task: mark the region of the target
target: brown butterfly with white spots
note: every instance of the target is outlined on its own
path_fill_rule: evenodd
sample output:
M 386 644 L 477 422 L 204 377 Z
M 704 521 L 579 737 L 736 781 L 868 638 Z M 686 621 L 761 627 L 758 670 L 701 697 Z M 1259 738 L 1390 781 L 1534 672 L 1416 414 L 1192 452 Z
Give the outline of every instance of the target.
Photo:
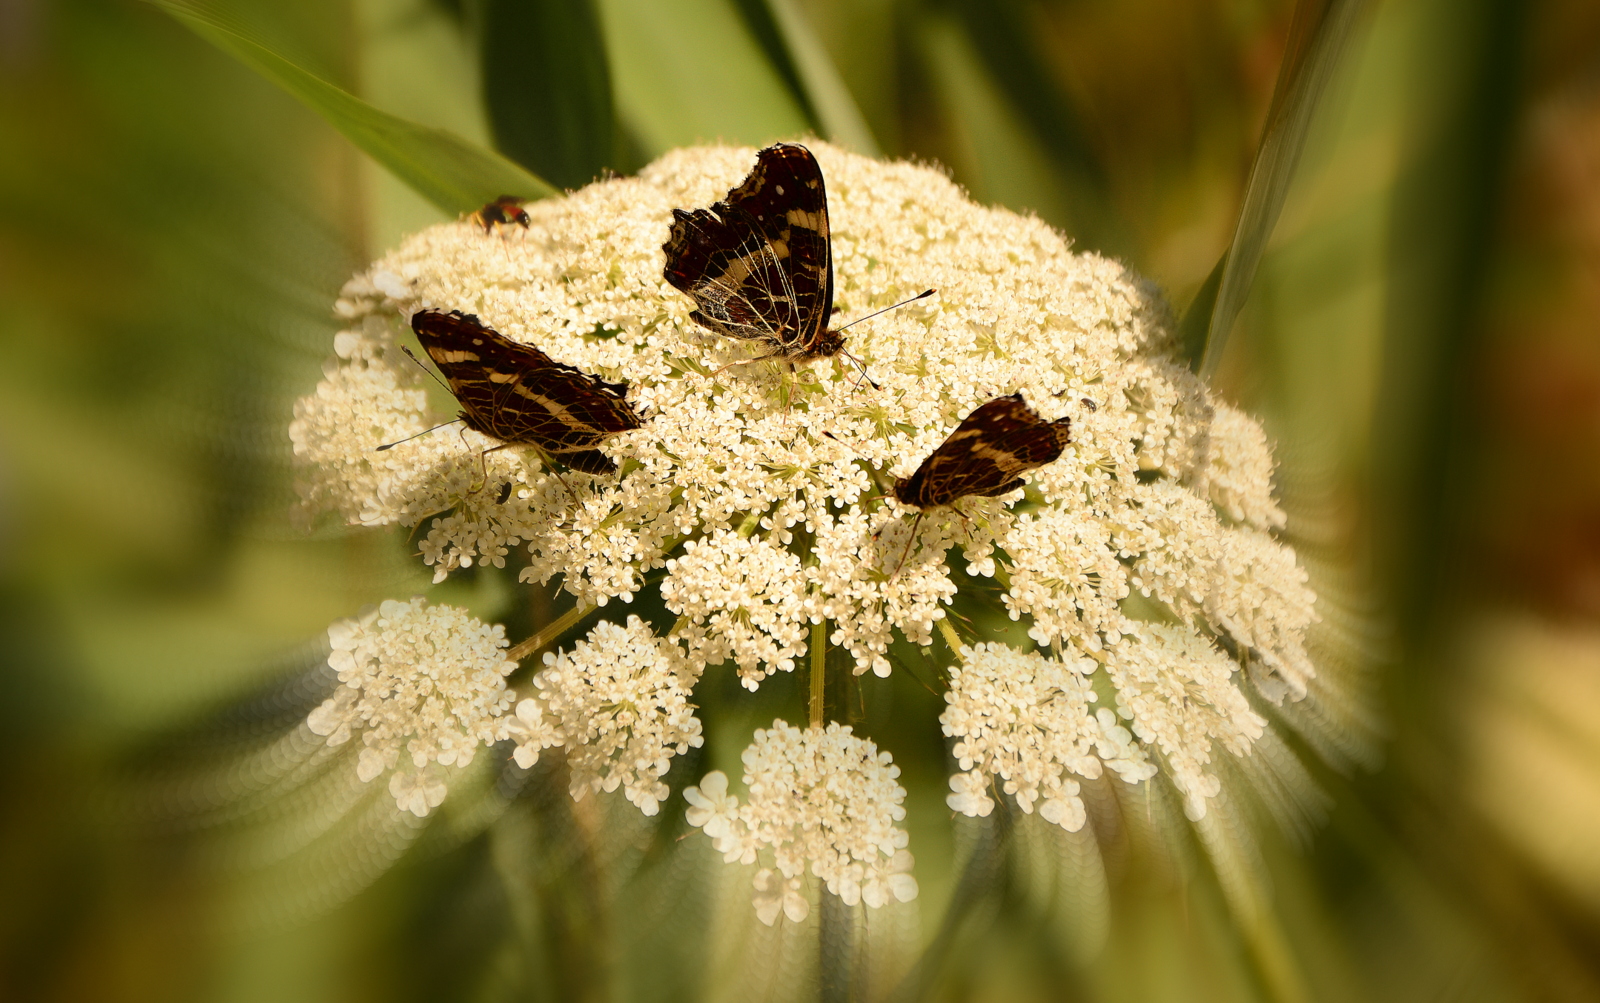
M 834 284 L 826 190 L 821 170 L 813 154 L 801 144 L 778 144 L 760 151 L 750 176 L 708 209 L 674 209 L 669 238 L 663 248 L 666 258 L 664 278 L 696 302 L 691 318 L 714 333 L 759 344 L 766 353 L 748 362 L 775 359 L 793 363 L 844 355 L 860 364 L 844 347 L 843 328 L 830 329 Z M 933 294 L 931 288 L 906 302 Z
M 421 345 L 443 374 L 450 390 L 462 407 L 459 418 L 469 428 L 501 441 L 503 446 L 531 446 L 571 469 L 600 476 L 617 471 L 616 463 L 597 448 L 607 438 L 642 426 L 642 419 L 626 398 L 628 384 L 611 382 L 556 361 L 533 346 L 511 340 L 483 324 L 477 317 L 456 311 L 421 310 L 412 316 L 411 325 Z
M 917 527 L 927 509 L 953 505 L 964 496 L 995 497 L 1024 487 L 1023 474 L 1056 460 L 1070 442 L 1070 418 L 1046 421 L 1027 404 L 1020 393 L 995 398 L 973 410 L 910 476 L 897 479 L 892 494 L 902 504 L 919 509 L 900 563 L 904 563 L 914 541 Z

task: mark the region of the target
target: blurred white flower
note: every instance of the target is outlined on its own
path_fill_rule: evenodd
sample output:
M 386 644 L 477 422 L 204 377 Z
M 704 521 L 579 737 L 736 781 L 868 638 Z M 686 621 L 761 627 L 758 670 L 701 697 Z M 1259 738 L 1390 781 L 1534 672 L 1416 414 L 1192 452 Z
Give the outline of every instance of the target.
M 363 745 L 357 763 L 358 776 L 364 783 L 392 770 L 388 788 L 402 809 L 422 817 L 442 802 L 447 791 L 446 768 L 460 769 L 471 763 L 478 745 L 496 742 L 503 728 L 502 717 L 513 699 L 503 680 L 516 666 L 505 657 L 504 627 L 486 625 L 454 606 L 426 604 L 420 597 L 407 602 L 389 600 L 361 618 L 337 622 L 328 629 L 332 651 L 328 660 L 343 685 L 308 716 L 307 726 L 331 745 L 340 745 L 359 733 Z
M 1107 671 L 1117 691 L 1117 714 L 1130 721 L 1132 732 L 1149 747 L 1159 750 L 1176 789 L 1183 795 L 1185 812 L 1192 819 L 1201 819 L 1206 813 L 1205 799 L 1220 792 L 1220 780 L 1202 769 L 1210 762 L 1214 741 L 1236 755 L 1249 754 L 1252 743 L 1263 735 L 1266 724 L 1231 677 L 1239 666 L 1206 640 L 1185 629 L 1145 623 L 1118 644 L 1118 657 L 1107 659 Z
M 756 730 L 753 743 L 742 754 L 747 803 L 729 794 L 727 777 L 718 770 L 706 775 L 698 786 L 685 789 L 690 823 L 703 829 L 727 862 L 771 864 L 756 872 L 754 901 L 759 919 L 771 926 L 780 911 L 798 923 L 810 913 L 802 879 L 808 871 L 849 906 L 862 902 L 875 909 L 892 900 L 908 902 L 918 894 L 905 830 L 896 825 L 905 818 L 905 790 L 897 782 L 899 771 L 889 755 L 837 723 L 802 730 L 777 720 L 770 729 Z
M 542 749 L 560 745 L 565 749 L 573 798 L 580 801 L 586 791 L 614 791 L 618 789 L 646 815 L 655 815 L 670 792 L 662 780 L 674 757 L 702 744 L 701 725 L 688 698 L 698 675 L 676 645 L 657 638 L 641 619 L 630 616 L 625 626 L 603 621 L 570 651 L 544 655 L 544 667 L 533 679 L 538 694 L 517 704 L 516 716 L 507 722 L 505 733 L 516 741 L 514 757 L 524 768 L 533 765 Z
M 1086 817 L 1077 782 L 1071 775 L 1095 780 L 1107 766 L 1131 783 L 1152 777 L 1156 769 L 1116 726 L 1114 716 L 1099 716 L 1089 707 L 1098 699 L 1087 677 L 1095 670 L 1095 661 L 1085 657 L 1069 661 L 1016 651 L 1001 644 L 984 644 L 962 650 L 961 664 L 952 671 L 946 709 L 940 719 L 945 735 L 957 738 L 953 752 L 963 773 L 952 776 L 947 805 L 968 816 L 988 816 L 994 805 L 987 792 L 990 776 L 1000 779 L 1004 792 L 1014 796 L 1022 811 L 1030 813 L 1037 807 L 1044 818 L 1072 832 L 1082 827 Z

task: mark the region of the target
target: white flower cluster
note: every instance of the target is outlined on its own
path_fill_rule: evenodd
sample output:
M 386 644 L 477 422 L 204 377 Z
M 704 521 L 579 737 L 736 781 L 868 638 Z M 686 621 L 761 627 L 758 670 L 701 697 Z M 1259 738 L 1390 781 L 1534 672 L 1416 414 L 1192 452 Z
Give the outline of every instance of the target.
M 1244 756 L 1264 730 L 1242 687 L 1273 701 L 1303 697 L 1314 671 L 1304 648 L 1316 601 L 1292 551 L 1273 535 L 1286 521 L 1271 492 L 1272 456 L 1259 425 L 1221 402 L 1178 360 L 1169 311 L 1153 288 L 1115 262 L 1075 253 L 1043 222 L 972 204 L 948 178 L 925 166 L 879 162 L 813 143 L 827 186 L 838 317 L 848 320 L 930 287 L 939 293 L 849 330 L 847 345 L 871 372 L 866 383 L 842 360 L 721 367 L 751 356 L 750 346 L 707 332 L 689 318 L 694 305 L 661 276 L 672 209 L 713 203 L 750 172 L 755 150 L 717 147 L 674 151 L 640 172 L 528 206 L 530 225 L 486 232 L 467 221 L 428 228 L 346 285 L 335 309 L 348 322 L 316 392 L 299 401 L 291 433 L 301 466 L 303 509 L 366 525 L 429 525 L 420 549 L 440 579 L 456 567 L 524 559 L 523 580 L 550 582 L 597 606 L 656 587 L 678 623 L 660 639 L 641 623 L 606 625 L 542 673 L 539 694 L 518 709 L 519 759 L 561 744 L 588 789 L 623 789 L 646 811 L 661 801 L 666 758 L 699 739 L 687 693 L 706 666 L 731 661 L 746 687 L 803 663 L 819 622 L 861 673 L 889 674 L 891 643 L 929 644 L 958 588 L 952 559 L 1000 599 L 1048 657 L 978 645 L 954 675 L 945 726 L 965 750 L 952 804 L 968 813 L 988 810 L 987 777 L 1068 829 L 1082 823 L 1075 781 L 1107 765 L 1129 780 L 1166 770 L 1197 817 L 1217 785 L 1213 745 Z M 562 362 L 629 386 L 644 426 L 606 441 L 618 475 L 553 474 L 535 456 L 454 426 L 378 452 L 454 411 L 398 351 L 419 308 L 458 309 Z M 893 478 L 909 475 L 978 404 L 1017 391 L 1046 419 L 1071 418 L 1071 442 L 1057 461 L 1027 473 L 1023 490 L 917 514 L 891 497 Z M 768 915 L 795 905 L 802 858 L 851 895 L 884 897 L 891 871 L 866 869 L 853 878 L 832 844 L 721 821 L 701 820 L 722 845 L 785 847 L 777 871 L 764 877 Z M 799 778 L 766 779 L 767 752 L 814 734 L 776 726 L 752 747 L 751 783 L 796 791 Z M 695 794 L 697 818 L 727 797 L 710 777 Z M 805 739 L 819 750 L 861 741 L 832 731 Z M 760 820 L 783 807 L 751 786 Z M 844 771 L 849 755 L 815 753 Z
M 392 770 L 388 787 L 401 809 L 422 817 L 440 804 L 447 792 L 445 767 L 461 769 L 470 763 L 479 744 L 491 744 L 500 737 L 502 718 L 512 699 L 503 679 L 516 665 L 505 657 L 504 627 L 486 625 L 459 609 L 445 605 L 427 606 L 421 597 L 408 602 L 388 601 L 359 619 L 341 621 L 329 627 L 330 666 L 337 671 L 341 687 L 307 717 L 310 730 L 337 746 L 359 733 L 363 743 L 356 768 L 363 783 Z
M 1014 796 L 1020 809 L 1031 814 L 1037 802 L 1042 817 L 1072 832 L 1082 827 L 1086 816 L 1077 781 L 1067 774 L 1095 780 L 1107 766 L 1128 782 L 1140 782 L 1154 775 L 1155 768 L 1112 711 L 1103 707 L 1091 713 L 1090 705 L 1098 700 L 1088 677 L 1095 669 L 1095 661 L 1084 657 L 1068 661 L 1022 652 L 997 644 L 983 644 L 963 650 L 961 664 L 952 671 L 946 709 L 940 719 L 945 734 L 957 739 L 953 752 L 963 772 L 950 779 L 949 807 L 970 816 L 988 816 L 994 805 L 988 793 L 991 776 L 1002 779 L 1004 792 Z
M 626 626 L 602 621 L 570 652 L 544 655 L 544 668 L 534 679 L 537 695 L 518 703 L 514 718 L 507 722 L 507 734 L 517 742 L 513 758 L 524 768 L 532 766 L 543 749 L 557 746 L 565 748 L 572 798 L 580 801 L 587 790 L 612 792 L 618 789 L 646 815 L 655 815 L 670 792 L 662 780 L 674 757 L 702 744 L 701 725 L 688 698 L 698 674 L 677 646 L 657 638 L 639 617 L 629 617 Z
M 1183 796 L 1186 815 L 1195 820 L 1205 816 L 1205 799 L 1220 792 L 1220 780 L 1202 770 L 1209 763 L 1214 740 L 1236 755 L 1247 755 L 1253 742 L 1263 735 L 1266 724 L 1231 678 L 1239 666 L 1207 641 L 1187 629 L 1144 623 L 1119 643 L 1116 657 L 1107 659 L 1107 672 L 1117 692 L 1117 713 L 1131 722 L 1132 731 L 1145 744 L 1159 750 L 1175 786 Z
M 905 790 L 897 782 L 899 771 L 889 755 L 837 723 L 802 730 L 777 720 L 770 729 L 756 730 L 753 743 L 743 753 L 746 804 L 728 792 L 727 776 L 716 770 L 685 791 L 690 823 L 703 829 L 728 862 L 766 863 L 754 877 L 756 914 L 771 926 L 780 912 L 797 923 L 810 913 L 803 880 L 807 868 L 849 906 L 862 902 L 876 909 L 891 900 L 910 902 L 917 894 L 907 833 L 895 824 L 903 819 Z
M 830 621 L 830 642 L 848 648 L 860 672 L 889 673 L 888 645 L 897 634 L 924 644 L 955 592 L 945 554 L 959 546 L 970 572 L 997 578 L 1013 615 L 1030 618 L 1036 640 L 1095 653 L 1129 629 L 1120 603 L 1134 590 L 1157 597 L 1188 623 L 1227 634 L 1277 686 L 1268 696 L 1301 695 L 1311 670 L 1302 647 L 1313 599 L 1289 551 L 1267 534 L 1283 522 L 1270 490 L 1271 457 L 1259 426 L 1217 401 L 1173 356 L 1170 316 L 1155 291 L 1112 261 L 1073 253 L 1044 223 L 972 204 L 940 173 L 913 165 L 880 163 L 815 144 L 829 189 L 837 305 L 849 317 L 929 286 L 939 293 L 851 331 L 848 347 L 867 361 L 878 388 L 857 384 L 845 365 L 829 360 L 801 367 L 749 366 L 709 375 L 750 349 L 704 331 L 687 317 L 693 304 L 662 279 L 662 249 L 673 207 L 707 205 L 750 170 L 754 150 L 715 148 L 675 151 L 641 172 L 530 206 L 531 226 L 487 235 L 467 221 L 427 229 L 346 287 L 337 309 L 351 321 L 323 383 L 300 404 L 292 433 L 305 465 L 304 502 L 359 522 L 413 524 L 436 514 L 422 551 L 439 572 L 483 560 L 501 564 L 512 546 L 527 545 L 531 581 L 556 577 L 584 601 L 631 600 L 649 572 L 665 568 L 662 593 L 684 618 L 678 635 L 695 661 L 734 660 L 747 686 L 803 657 L 815 618 Z M 373 450 L 440 417 L 424 408 L 417 371 L 393 350 L 407 315 L 420 307 L 470 310 L 509 337 L 531 341 L 559 360 L 631 385 L 630 398 L 650 415 L 643 428 L 611 439 L 604 448 L 624 464 L 622 477 L 553 479 L 533 457 L 492 452 L 476 433 L 445 429 L 379 454 Z M 931 511 L 909 540 L 911 512 L 881 494 L 893 477 L 909 474 L 963 416 L 993 396 L 1018 391 L 1047 418 L 1071 416 L 1073 442 L 1060 460 L 1030 474 L 1025 512 L 1000 499 L 965 499 L 963 513 Z

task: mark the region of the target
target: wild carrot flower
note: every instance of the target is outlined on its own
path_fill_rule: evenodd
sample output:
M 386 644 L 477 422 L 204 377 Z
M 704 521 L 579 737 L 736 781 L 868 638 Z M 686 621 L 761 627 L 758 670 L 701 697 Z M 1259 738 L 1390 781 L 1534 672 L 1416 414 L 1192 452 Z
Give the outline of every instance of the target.
M 388 601 L 358 619 L 340 621 L 329 628 L 330 666 L 337 671 L 341 687 L 309 715 L 308 726 L 331 745 L 340 745 L 359 734 L 362 744 L 356 773 L 364 783 L 389 773 L 389 789 L 401 809 L 424 817 L 445 798 L 449 768 L 460 770 L 472 761 L 480 744 L 491 745 L 500 738 L 500 718 L 513 700 L 503 679 L 516 665 L 505 657 L 504 628 L 486 625 L 457 608 L 444 605 L 429 606 L 418 597 L 408 602 Z
M 302 508 L 356 524 L 422 527 L 421 553 L 440 580 L 456 568 L 518 561 L 523 582 L 559 582 L 582 603 L 602 606 L 655 588 L 676 622 L 657 636 L 640 620 L 605 625 L 547 666 L 507 727 L 522 762 L 558 744 L 573 765 L 573 792 L 621 787 L 646 812 L 661 802 L 667 756 L 697 744 L 689 692 L 701 674 L 725 662 L 748 689 L 806 662 L 819 639 L 847 651 L 855 673 L 891 674 L 891 644 L 943 644 L 955 655 L 943 724 L 960 763 L 949 804 L 982 815 L 1001 791 L 1070 830 L 1085 820 L 1077 783 L 1109 770 L 1131 784 L 1165 773 L 1198 819 L 1218 790 L 1217 755 L 1247 756 L 1266 726 L 1246 695 L 1300 699 L 1315 671 L 1304 646 L 1316 602 L 1293 552 L 1274 535 L 1285 520 L 1271 493 L 1272 456 L 1259 425 L 1216 399 L 1177 358 L 1171 313 L 1152 286 L 1110 259 L 1072 253 L 1060 235 L 1038 220 L 976 205 L 933 168 L 871 160 L 815 143 L 828 191 L 838 319 L 856 317 L 930 287 L 939 293 L 849 330 L 846 347 L 866 363 L 870 384 L 841 359 L 720 367 L 749 357 L 749 347 L 699 328 L 690 302 L 661 276 L 672 208 L 711 204 L 751 170 L 752 149 L 680 149 L 639 172 L 528 206 L 529 226 L 488 233 L 466 220 L 422 231 L 346 285 L 335 308 L 346 324 L 316 391 L 299 401 L 291 433 L 301 465 Z M 802 863 L 838 895 L 872 901 L 915 888 L 903 871 L 893 768 L 846 727 L 795 729 L 777 722 L 746 752 L 748 802 L 735 801 L 714 773 L 691 790 L 691 815 L 733 860 L 771 859 L 756 881 L 762 918 L 802 914 Z M 376 449 L 450 417 L 422 370 L 401 354 L 410 313 L 425 308 L 471 312 L 496 331 L 609 381 L 626 381 L 644 427 L 609 438 L 601 448 L 620 466 L 614 477 L 549 470 L 537 456 L 452 425 L 382 452 Z M 1046 420 L 1071 419 L 1071 443 L 1010 494 L 927 510 L 919 521 L 891 492 L 979 404 L 1017 392 Z M 986 591 L 1028 631 L 1021 648 L 960 634 L 947 615 L 959 588 Z M 870 805 L 864 828 L 833 828 L 827 812 Z
M 763 922 L 773 925 L 780 910 L 792 921 L 804 920 L 810 909 L 801 881 L 808 870 L 849 906 L 861 902 L 879 908 L 890 900 L 911 901 L 917 894 L 906 832 L 895 824 L 904 818 L 904 790 L 897 782 L 899 771 L 889 755 L 837 723 L 801 730 L 778 719 L 770 729 L 756 730 L 754 743 L 742 753 L 748 801 L 742 803 L 728 792 L 727 776 L 716 770 L 685 791 L 690 823 L 703 829 L 728 862 L 769 864 L 755 874 L 756 910 Z

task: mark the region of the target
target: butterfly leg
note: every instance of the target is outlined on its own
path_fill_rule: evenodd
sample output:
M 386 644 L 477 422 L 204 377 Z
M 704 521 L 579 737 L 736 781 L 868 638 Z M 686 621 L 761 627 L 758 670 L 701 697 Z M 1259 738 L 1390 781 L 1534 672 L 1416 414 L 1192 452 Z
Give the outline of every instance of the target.
M 863 381 L 870 385 L 874 390 L 882 390 L 881 386 L 869 377 L 864 361 L 847 351 L 841 350 L 838 354 L 855 363 L 859 370 L 858 376 L 852 385 L 852 392 L 859 389 Z
M 455 506 L 450 506 L 432 511 L 420 517 L 413 527 L 407 538 L 407 544 L 410 544 L 420 530 L 422 525 L 435 517 L 451 511 Z
M 925 513 L 919 510 L 913 522 L 908 539 L 899 562 L 890 577 L 892 579 L 898 576 L 916 542 L 916 534 Z
M 468 494 L 474 494 L 486 488 L 488 480 L 486 460 L 488 454 L 500 451 L 510 447 L 509 443 L 503 443 L 480 452 L 480 482 L 474 487 L 469 487 Z
M 775 357 L 768 355 L 754 358 L 739 360 L 729 363 L 719 368 L 711 373 L 711 378 L 714 379 L 721 374 L 726 371 L 737 366 L 747 365 L 760 362 L 767 361 Z
M 550 453 L 541 448 L 535 447 L 541 461 L 547 469 L 558 481 L 566 492 L 571 502 L 576 506 L 577 502 L 576 495 L 559 471 L 555 469 L 555 462 Z

